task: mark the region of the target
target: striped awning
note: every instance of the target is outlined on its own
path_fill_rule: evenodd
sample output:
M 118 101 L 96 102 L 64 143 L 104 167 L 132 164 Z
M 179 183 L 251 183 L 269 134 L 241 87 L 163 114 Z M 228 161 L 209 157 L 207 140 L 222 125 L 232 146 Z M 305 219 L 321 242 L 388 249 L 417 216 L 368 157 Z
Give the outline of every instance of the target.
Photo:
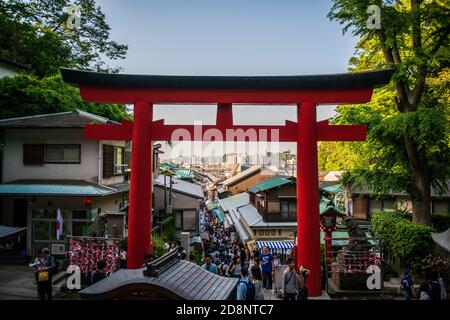
M 293 248 L 293 241 L 256 241 L 257 245 L 259 249 L 261 249 L 266 246 L 271 250 L 269 251 L 280 253 L 284 253 L 288 250 Z

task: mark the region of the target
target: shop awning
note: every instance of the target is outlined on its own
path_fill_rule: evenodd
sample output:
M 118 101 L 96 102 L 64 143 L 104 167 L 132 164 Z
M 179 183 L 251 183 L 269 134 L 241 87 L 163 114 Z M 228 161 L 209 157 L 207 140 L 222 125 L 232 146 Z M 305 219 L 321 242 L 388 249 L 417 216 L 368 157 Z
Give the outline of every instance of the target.
M 293 241 L 256 241 L 256 243 L 259 249 L 261 249 L 264 247 L 268 247 L 272 253 L 285 253 L 289 250 L 293 248 Z
M 209 210 L 213 210 L 217 208 L 217 204 L 216 203 L 212 203 L 208 205 L 207 208 Z
M 21 236 L 25 234 L 27 229 L 25 228 L 20 228 L 5 226 L 0 226 L 0 245 L 6 244 L 15 241 Z
M 224 224 L 224 218 L 222 214 L 218 208 L 216 208 L 215 211 L 217 217 L 218 217 L 222 224 L 223 222 Z
M 18 183 L 4 184 L 0 184 L 0 195 L 23 196 L 31 195 L 36 196 L 104 196 L 119 192 L 117 190 L 98 185 L 82 182 L 53 183 L 45 182 L 40 183 L 38 182 L 16 182 Z

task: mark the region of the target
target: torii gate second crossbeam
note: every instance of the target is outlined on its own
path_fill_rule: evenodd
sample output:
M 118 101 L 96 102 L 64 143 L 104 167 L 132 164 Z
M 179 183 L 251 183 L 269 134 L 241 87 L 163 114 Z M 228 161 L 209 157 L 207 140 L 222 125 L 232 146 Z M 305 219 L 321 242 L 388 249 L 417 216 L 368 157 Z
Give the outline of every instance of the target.
M 64 81 L 78 86 L 84 100 L 101 103 L 117 103 L 134 104 L 134 122 L 125 122 L 120 125 L 90 125 L 85 128 L 85 138 L 97 140 L 133 140 L 132 154 L 128 235 L 128 268 L 139 268 L 143 262 L 144 254 L 151 251 L 152 199 L 152 141 L 172 140 L 172 135 L 175 130 L 182 128 L 191 134 L 192 140 L 206 141 L 204 133 L 211 129 L 219 130 L 226 141 L 243 141 L 234 135 L 228 140 L 227 133 L 231 131 L 253 129 L 258 133 L 262 128 L 267 132 L 277 132 L 277 138 L 267 135 L 258 135 L 259 141 L 297 142 L 297 226 L 298 242 L 297 265 L 303 265 L 312 271 L 307 286 L 312 297 L 321 295 L 320 238 L 317 141 L 365 141 L 366 135 L 365 126 L 330 126 L 327 121 L 317 123 L 316 108 L 317 104 L 352 104 L 369 102 L 375 87 L 388 84 L 394 72 L 390 69 L 372 72 L 308 76 L 256 77 L 217 77 L 129 75 L 107 74 L 61 69 Z M 203 126 L 199 135 L 195 126 L 184 125 L 178 126 L 165 125 L 163 121 L 153 121 L 153 104 L 176 103 L 205 103 L 218 105 L 217 121 L 215 126 Z M 298 123 L 287 121 L 285 126 L 234 126 L 232 118 L 232 103 L 261 104 L 297 104 Z

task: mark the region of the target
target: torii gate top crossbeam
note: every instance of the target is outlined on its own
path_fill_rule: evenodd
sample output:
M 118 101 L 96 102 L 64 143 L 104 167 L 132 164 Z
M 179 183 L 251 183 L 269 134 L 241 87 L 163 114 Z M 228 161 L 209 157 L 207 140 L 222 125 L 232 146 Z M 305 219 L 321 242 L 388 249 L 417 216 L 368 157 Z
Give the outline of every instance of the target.
M 303 102 L 313 102 L 319 104 L 364 103 L 370 101 L 374 88 L 389 83 L 393 73 L 392 69 L 368 72 L 320 75 L 284 76 L 242 77 L 216 76 L 165 76 L 143 75 L 109 74 L 66 69 L 61 70 L 64 81 L 79 87 L 84 100 L 102 103 L 134 103 L 139 100 L 154 103 L 279 103 L 297 104 Z

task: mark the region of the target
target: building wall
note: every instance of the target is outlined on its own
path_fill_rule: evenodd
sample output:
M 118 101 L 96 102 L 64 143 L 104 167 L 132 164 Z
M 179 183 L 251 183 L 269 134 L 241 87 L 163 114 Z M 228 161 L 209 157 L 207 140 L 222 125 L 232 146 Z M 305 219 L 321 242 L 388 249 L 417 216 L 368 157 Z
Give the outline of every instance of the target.
M 3 182 L 5 183 L 17 180 L 82 180 L 94 183 L 98 183 L 99 170 L 99 141 L 88 141 L 83 138 L 83 129 L 7 129 L 5 133 L 5 144 L 3 154 Z M 23 144 L 81 144 L 81 164 L 44 164 L 41 166 L 27 166 L 23 165 Z M 101 179 L 101 184 L 111 184 L 123 182 L 124 176 L 116 176 L 109 179 Z M 126 142 L 112 141 L 105 141 L 102 143 L 119 146 L 124 146 Z M 100 167 L 100 172 L 102 176 L 102 167 Z M 100 161 L 100 166 L 102 166 L 102 161 Z
M 24 197 L 12 196 L 4 196 L 2 206 L 3 212 L 1 224 L 6 225 L 13 225 L 14 200 L 26 199 L 28 204 L 27 212 L 22 213 L 27 216 L 27 251 L 28 255 L 32 255 L 33 214 L 33 209 L 49 209 L 56 210 L 58 209 L 65 210 L 69 213 L 64 221 L 66 222 L 66 230 L 62 230 L 65 235 L 72 235 L 72 217 L 71 210 L 79 210 L 96 211 L 100 208 L 100 212 L 111 211 L 117 211 L 121 207 L 125 193 L 118 193 L 109 196 L 93 198 L 88 198 L 92 200 L 92 205 L 85 205 L 84 203 L 85 197 L 50 197 L 28 196 Z M 56 216 L 54 218 L 56 222 Z M 60 241 L 63 243 L 66 241 Z
M 256 229 L 253 229 L 253 236 L 254 234 L 253 240 L 259 241 L 262 240 L 277 240 L 294 239 L 294 235 L 297 230 L 296 228 L 260 228 Z M 276 230 L 273 233 L 272 230 Z M 281 230 L 281 235 L 280 233 Z
M 354 219 L 363 220 L 367 220 L 368 216 L 368 200 L 365 198 L 358 198 L 356 197 L 352 199 L 353 207 L 353 217 Z
M 176 192 L 171 193 L 176 197 L 172 199 L 172 205 L 173 209 L 195 209 L 198 211 L 200 208 L 200 203 L 197 198 L 195 198 Z M 154 202 L 153 207 L 155 211 L 164 209 L 164 189 L 159 187 L 153 187 L 154 195 Z M 167 188 L 167 203 L 169 203 L 169 188 Z

